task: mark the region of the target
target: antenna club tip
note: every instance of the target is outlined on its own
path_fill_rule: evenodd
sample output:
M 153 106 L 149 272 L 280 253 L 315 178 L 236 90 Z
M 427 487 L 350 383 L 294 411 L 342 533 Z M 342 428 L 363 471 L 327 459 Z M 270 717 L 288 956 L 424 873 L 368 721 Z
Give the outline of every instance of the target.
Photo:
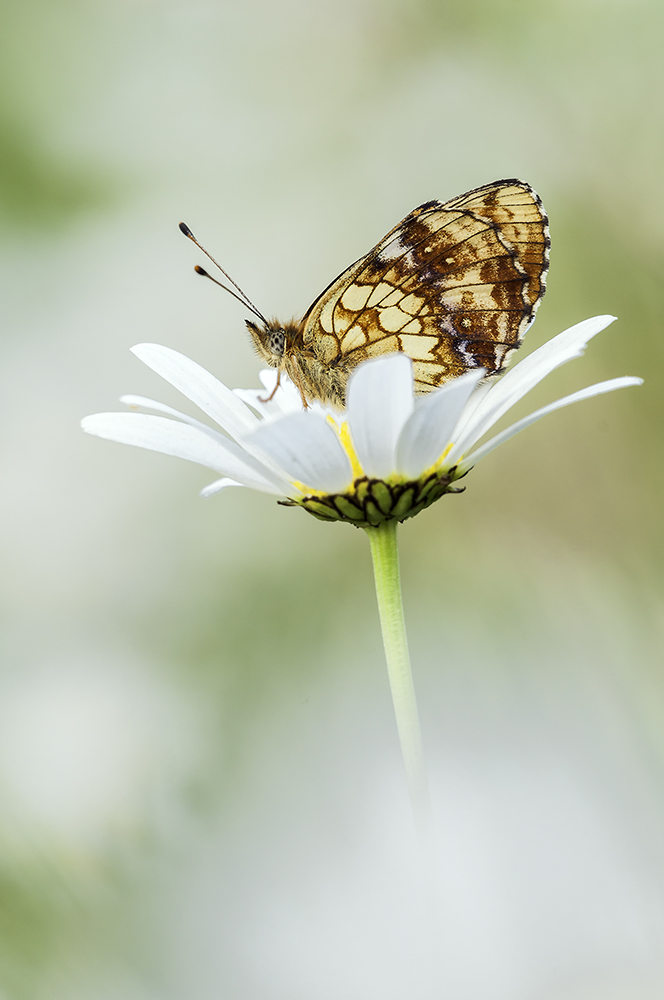
M 200 266 L 195 264 L 194 269 L 196 273 L 202 276 L 210 277 L 210 276 L 207 271 Z
M 193 238 L 193 234 L 189 227 L 183 222 L 179 222 L 179 228 L 182 233 L 189 238 Z

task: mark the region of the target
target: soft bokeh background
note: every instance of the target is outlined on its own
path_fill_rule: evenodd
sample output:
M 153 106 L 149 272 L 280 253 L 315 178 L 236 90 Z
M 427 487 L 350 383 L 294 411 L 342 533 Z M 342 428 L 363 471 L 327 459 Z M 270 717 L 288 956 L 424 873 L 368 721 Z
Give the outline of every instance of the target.
M 664 257 L 662 5 L 649 0 L 7 0 L 0 13 L 0 195 L 2 278 L 2 669 L 0 675 L 0 999 L 7 1000 L 651 1000 L 664 996 L 664 695 L 662 575 L 662 265 Z M 644 376 L 647 384 L 559 412 L 491 456 L 469 478 L 464 496 L 445 498 L 400 532 L 405 601 L 438 825 L 438 906 L 429 913 L 422 899 L 411 820 L 381 651 L 366 539 L 347 525 L 325 525 L 249 491 L 231 491 L 203 502 L 196 492 L 214 476 L 191 464 L 85 437 L 78 420 L 133 391 L 182 406 L 182 399 L 128 353 L 135 342 L 154 340 L 185 352 L 233 386 L 258 384 L 239 304 L 192 275 L 199 256 L 175 227 L 184 218 L 265 311 L 286 317 L 303 311 L 318 291 L 417 204 L 511 175 L 525 177 L 540 191 L 552 220 L 550 289 L 523 352 L 590 314 L 613 312 L 620 320 L 529 397 L 518 414 L 594 381 L 623 374 Z

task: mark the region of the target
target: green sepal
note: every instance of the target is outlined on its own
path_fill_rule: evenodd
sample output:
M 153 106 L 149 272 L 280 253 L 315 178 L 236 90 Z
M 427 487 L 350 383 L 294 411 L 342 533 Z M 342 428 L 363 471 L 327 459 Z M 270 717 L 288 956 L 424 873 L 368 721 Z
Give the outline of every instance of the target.
M 395 520 L 400 522 L 414 516 L 442 497 L 446 493 L 457 493 L 459 489 L 453 486 L 454 476 L 449 472 L 431 474 L 422 480 L 406 481 L 395 479 L 388 481 L 363 477 L 355 480 L 348 492 L 318 496 L 311 495 L 286 503 L 300 506 L 319 519 L 346 521 L 360 527 L 375 527 L 387 521 Z

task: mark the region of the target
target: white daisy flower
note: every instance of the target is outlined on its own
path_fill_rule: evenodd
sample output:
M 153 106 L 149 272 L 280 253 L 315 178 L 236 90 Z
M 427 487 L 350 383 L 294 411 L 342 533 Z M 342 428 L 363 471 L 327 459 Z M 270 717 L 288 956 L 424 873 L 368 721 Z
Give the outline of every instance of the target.
M 585 321 L 558 335 L 498 378 L 483 381 L 484 371 L 477 368 L 422 397 L 414 396 L 412 362 L 405 354 L 393 354 L 360 364 L 349 381 L 346 411 L 340 413 L 315 404 L 304 411 L 298 389 L 284 377 L 278 389 L 275 370 L 260 373 L 265 390 L 230 390 L 206 370 L 174 350 L 150 343 L 133 347 L 133 353 L 196 404 L 216 427 L 155 401 L 135 395 L 121 397 L 133 412 L 96 414 L 82 420 L 85 432 L 187 459 L 215 470 L 221 477 L 200 492 L 206 497 L 229 486 L 244 486 L 281 497 L 280 504 L 299 505 L 323 520 L 345 520 L 366 529 L 372 553 L 377 599 L 394 708 L 415 819 L 424 847 L 430 842 L 431 818 L 421 737 L 403 615 L 398 564 L 397 525 L 445 495 L 485 455 L 542 416 L 579 400 L 642 382 L 641 378 L 623 377 L 595 384 L 542 407 L 481 444 L 487 433 L 510 408 L 559 365 L 581 355 L 590 339 L 614 321 L 614 316 L 600 316 Z
M 481 459 L 505 441 L 546 414 L 575 402 L 623 387 L 642 384 L 641 378 L 621 377 L 595 384 L 542 407 L 478 446 L 481 439 L 506 412 L 555 368 L 582 354 L 589 340 L 615 320 L 612 316 L 598 316 L 575 325 L 536 350 L 501 377 L 482 383 L 483 369 L 473 370 L 422 397 L 414 396 L 412 362 L 404 353 L 393 354 L 360 364 L 349 382 L 346 410 L 341 414 L 316 404 L 303 411 L 298 390 L 286 378 L 269 401 L 260 390 L 230 390 L 206 370 L 173 349 L 145 343 L 131 349 L 135 355 L 194 402 L 218 427 L 213 427 L 161 403 L 135 395 L 121 397 L 133 412 L 95 414 L 82 420 L 83 429 L 93 435 L 187 459 L 217 471 L 222 477 L 200 491 L 206 497 L 229 486 L 244 486 L 285 498 L 280 502 L 300 506 L 324 520 L 346 520 L 358 526 L 375 526 L 387 520 L 404 521 L 440 498 Z M 260 373 L 267 397 L 275 387 L 276 373 L 272 370 Z M 134 412 L 139 408 L 153 413 Z

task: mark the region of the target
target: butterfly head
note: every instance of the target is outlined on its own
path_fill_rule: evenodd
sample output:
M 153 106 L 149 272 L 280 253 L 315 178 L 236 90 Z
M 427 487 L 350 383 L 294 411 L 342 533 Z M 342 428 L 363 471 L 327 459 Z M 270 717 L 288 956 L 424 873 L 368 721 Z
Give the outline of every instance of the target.
M 296 325 L 291 323 L 283 324 L 275 320 L 266 321 L 262 323 L 257 323 L 247 320 L 246 324 L 251 336 L 256 352 L 270 367 L 282 367 L 284 358 L 287 353 L 296 333 Z

